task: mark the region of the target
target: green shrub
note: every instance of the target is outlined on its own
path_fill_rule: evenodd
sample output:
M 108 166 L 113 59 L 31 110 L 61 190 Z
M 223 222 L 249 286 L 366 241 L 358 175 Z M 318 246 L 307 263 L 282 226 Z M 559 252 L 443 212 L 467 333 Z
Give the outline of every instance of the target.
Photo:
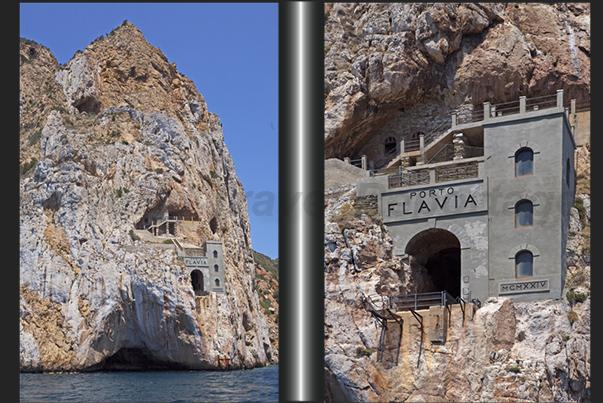
M 173 240 L 171 239 L 167 239 L 162 242 L 164 244 L 173 244 Z
M 521 371 L 519 367 L 517 366 L 511 366 L 506 369 L 509 371 L 515 373 L 520 373 Z
M 586 211 L 586 207 L 585 209 L 583 202 L 583 199 L 579 197 L 576 197 L 575 199 L 575 203 L 573 207 L 577 209 L 581 218 L 582 218 Z
M 133 229 L 132 228 L 129 232 L 129 234 L 132 240 L 135 241 L 139 241 L 141 238 L 137 235 L 135 234 Z
M 164 172 L 165 171 L 161 168 L 156 168 L 155 171 L 155 173 L 159 174 L 163 174 Z
M 265 298 L 260 301 L 260 305 L 265 309 L 268 309 L 271 305 L 271 301 L 269 299 Z
M 28 137 L 29 146 L 31 146 L 35 144 L 39 141 L 41 137 L 42 130 L 40 127 L 40 129 L 33 133 Z
M 38 161 L 34 156 L 29 162 L 20 165 L 20 173 L 23 177 L 24 176 L 31 172 L 35 167 L 36 166 Z
M 357 347 L 356 350 L 356 358 L 360 358 L 364 356 L 370 357 L 372 353 L 372 350 L 370 349 L 361 347 Z
M 570 311 L 567 316 L 568 320 L 569 320 L 570 324 L 573 324 L 576 320 L 580 319 L 579 318 L 576 312 L 572 311 Z
M 589 294 L 590 293 L 582 293 L 576 292 L 572 289 L 571 289 L 566 293 L 566 297 L 569 303 L 572 305 L 578 302 L 582 303 L 583 302 L 588 298 Z

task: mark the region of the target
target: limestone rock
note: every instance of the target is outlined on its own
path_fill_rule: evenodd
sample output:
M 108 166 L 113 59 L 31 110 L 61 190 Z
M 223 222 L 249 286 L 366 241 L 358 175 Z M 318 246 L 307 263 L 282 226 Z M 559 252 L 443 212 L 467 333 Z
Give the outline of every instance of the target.
M 31 122 L 31 128 L 21 132 L 21 144 L 33 167 L 20 178 L 20 201 L 21 371 L 77 371 L 120 366 L 132 356 L 146 357 L 150 364 L 165 368 L 226 369 L 249 368 L 278 362 L 278 354 L 271 346 L 269 332 L 254 286 L 255 275 L 245 194 L 226 146 L 219 117 L 208 112 L 205 102 L 190 80 L 179 73 L 160 50 L 149 44 L 135 26 L 127 22 L 103 39 L 96 40 L 62 67 L 38 45 L 21 42 L 21 54 L 25 56 L 32 45 L 43 57 L 22 65 L 21 82 L 23 105 L 21 122 Z M 150 244 L 134 237 L 134 227 L 146 217 L 162 214 L 178 216 L 191 220 L 191 227 L 182 231 L 188 242 L 203 245 L 204 240 L 223 240 L 226 293 L 195 297 L 185 266 L 177 258 L 173 245 Z M 42 116 L 37 108 L 35 84 L 43 78 L 54 92 L 46 99 Z M 255 325 L 246 329 L 244 322 Z
M 551 94 L 558 89 L 563 89 L 565 99 L 590 99 L 590 8 L 588 4 L 450 3 L 327 3 L 324 40 L 325 52 L 325 158 L 341 158 L 367 154 L 368 145 L 389 122 L 396 121 L 396 126 L 412 126 L 406 118 L 411 111 L 432 102 L 439 107 L 429 115 L 436 127 L 439 118 L 467 108 L 480 109 L 485 101 L 496 103 L 515 101 L 523 94 L 529 98 Z

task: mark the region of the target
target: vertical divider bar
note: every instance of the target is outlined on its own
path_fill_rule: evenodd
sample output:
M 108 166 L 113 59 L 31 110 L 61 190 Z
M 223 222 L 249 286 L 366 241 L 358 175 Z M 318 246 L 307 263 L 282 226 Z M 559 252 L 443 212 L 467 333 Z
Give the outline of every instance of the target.
M 324 105 L 323 92 L 324 72 L 323 31 L 315 28 L 324 23 L 324 7 L 322 3 L 304 2 L 284 2 L 279 5 L 279 198 L 279 256 L 283 269 L 280 280 L 281 296 L 280 309 L 283 313 L 280 318 L 279 401 L 324 401 L 324 275 L 323 271 L 324 207 Z

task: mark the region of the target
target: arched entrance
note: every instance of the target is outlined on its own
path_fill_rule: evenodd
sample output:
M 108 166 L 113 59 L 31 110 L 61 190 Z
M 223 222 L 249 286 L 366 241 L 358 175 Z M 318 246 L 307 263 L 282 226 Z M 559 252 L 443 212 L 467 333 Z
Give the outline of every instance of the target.
M 424 292 L 447 291 L 454 297 L 460 296 L 461 282 L 461 258 L 460 241 L 452 232 L 442 229 L 433 228 L 422 231 L 411 238 L 406 247 L 405 253 L 413 257 L 413 263 L 423 266 L 426 270 L 428 278 L 425 282 L 430 289 L 421 290 Z
M 196 295 L 202 295 L 204 291 L 204 287 L 203 276 L 202 272 L 198 270 L 193 270 L 191 273 L 191 280 L 194 291 Z
M 386 155 L 395 152 L 397 147 L 397 141 L 395 137 L 391 136 L 387 138 L 386 137 L 384 144 L 384 154 Z

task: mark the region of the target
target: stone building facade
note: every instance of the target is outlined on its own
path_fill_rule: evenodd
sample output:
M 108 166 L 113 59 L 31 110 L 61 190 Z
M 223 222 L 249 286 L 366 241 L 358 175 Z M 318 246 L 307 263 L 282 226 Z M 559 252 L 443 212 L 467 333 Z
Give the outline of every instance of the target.
M 225 282 L 222 242 L 218 241 L 206 241 L 204 249 L 191 245 L 176 243 L 176 249 L 178 257 L 182 259 L 187 268 L 193 289 L 196 295 L 206 295 L 211 292 L 218 293 L 224 293 L 224 280 Z
M 575 173 L 574 168 L 574 129 L 570 124 L 570 110 L 563 107 L 563 91 L 558 91 L 555 95 L 532 100 L 521 97 L 516 106 L 484 104 L 484 111 L 478 111 L 471 117 L 452 116 L 452 127 L 436 135 L 428 142 L 422 139 L 420 149 L 398 155 L 388 167 L 390 172 L 359 179 L 357 185 L 357 196 L 377 195 L 380 214 L 394 241 L 394 252 L 405 264 L 422 266 L 427 276 L 423 289 L 416 292 L 446 291 L 467 301 L 477 298 L 481 301 L 493 296 L 513 296 L 518 302 L 561 297 L 566 266 L 565 254 L 570 210 L 574 202 Z M 466 145 L 476 151 L 467 156 L 462 151 Z M 436 158 L 448 148 L 448 158 Z

